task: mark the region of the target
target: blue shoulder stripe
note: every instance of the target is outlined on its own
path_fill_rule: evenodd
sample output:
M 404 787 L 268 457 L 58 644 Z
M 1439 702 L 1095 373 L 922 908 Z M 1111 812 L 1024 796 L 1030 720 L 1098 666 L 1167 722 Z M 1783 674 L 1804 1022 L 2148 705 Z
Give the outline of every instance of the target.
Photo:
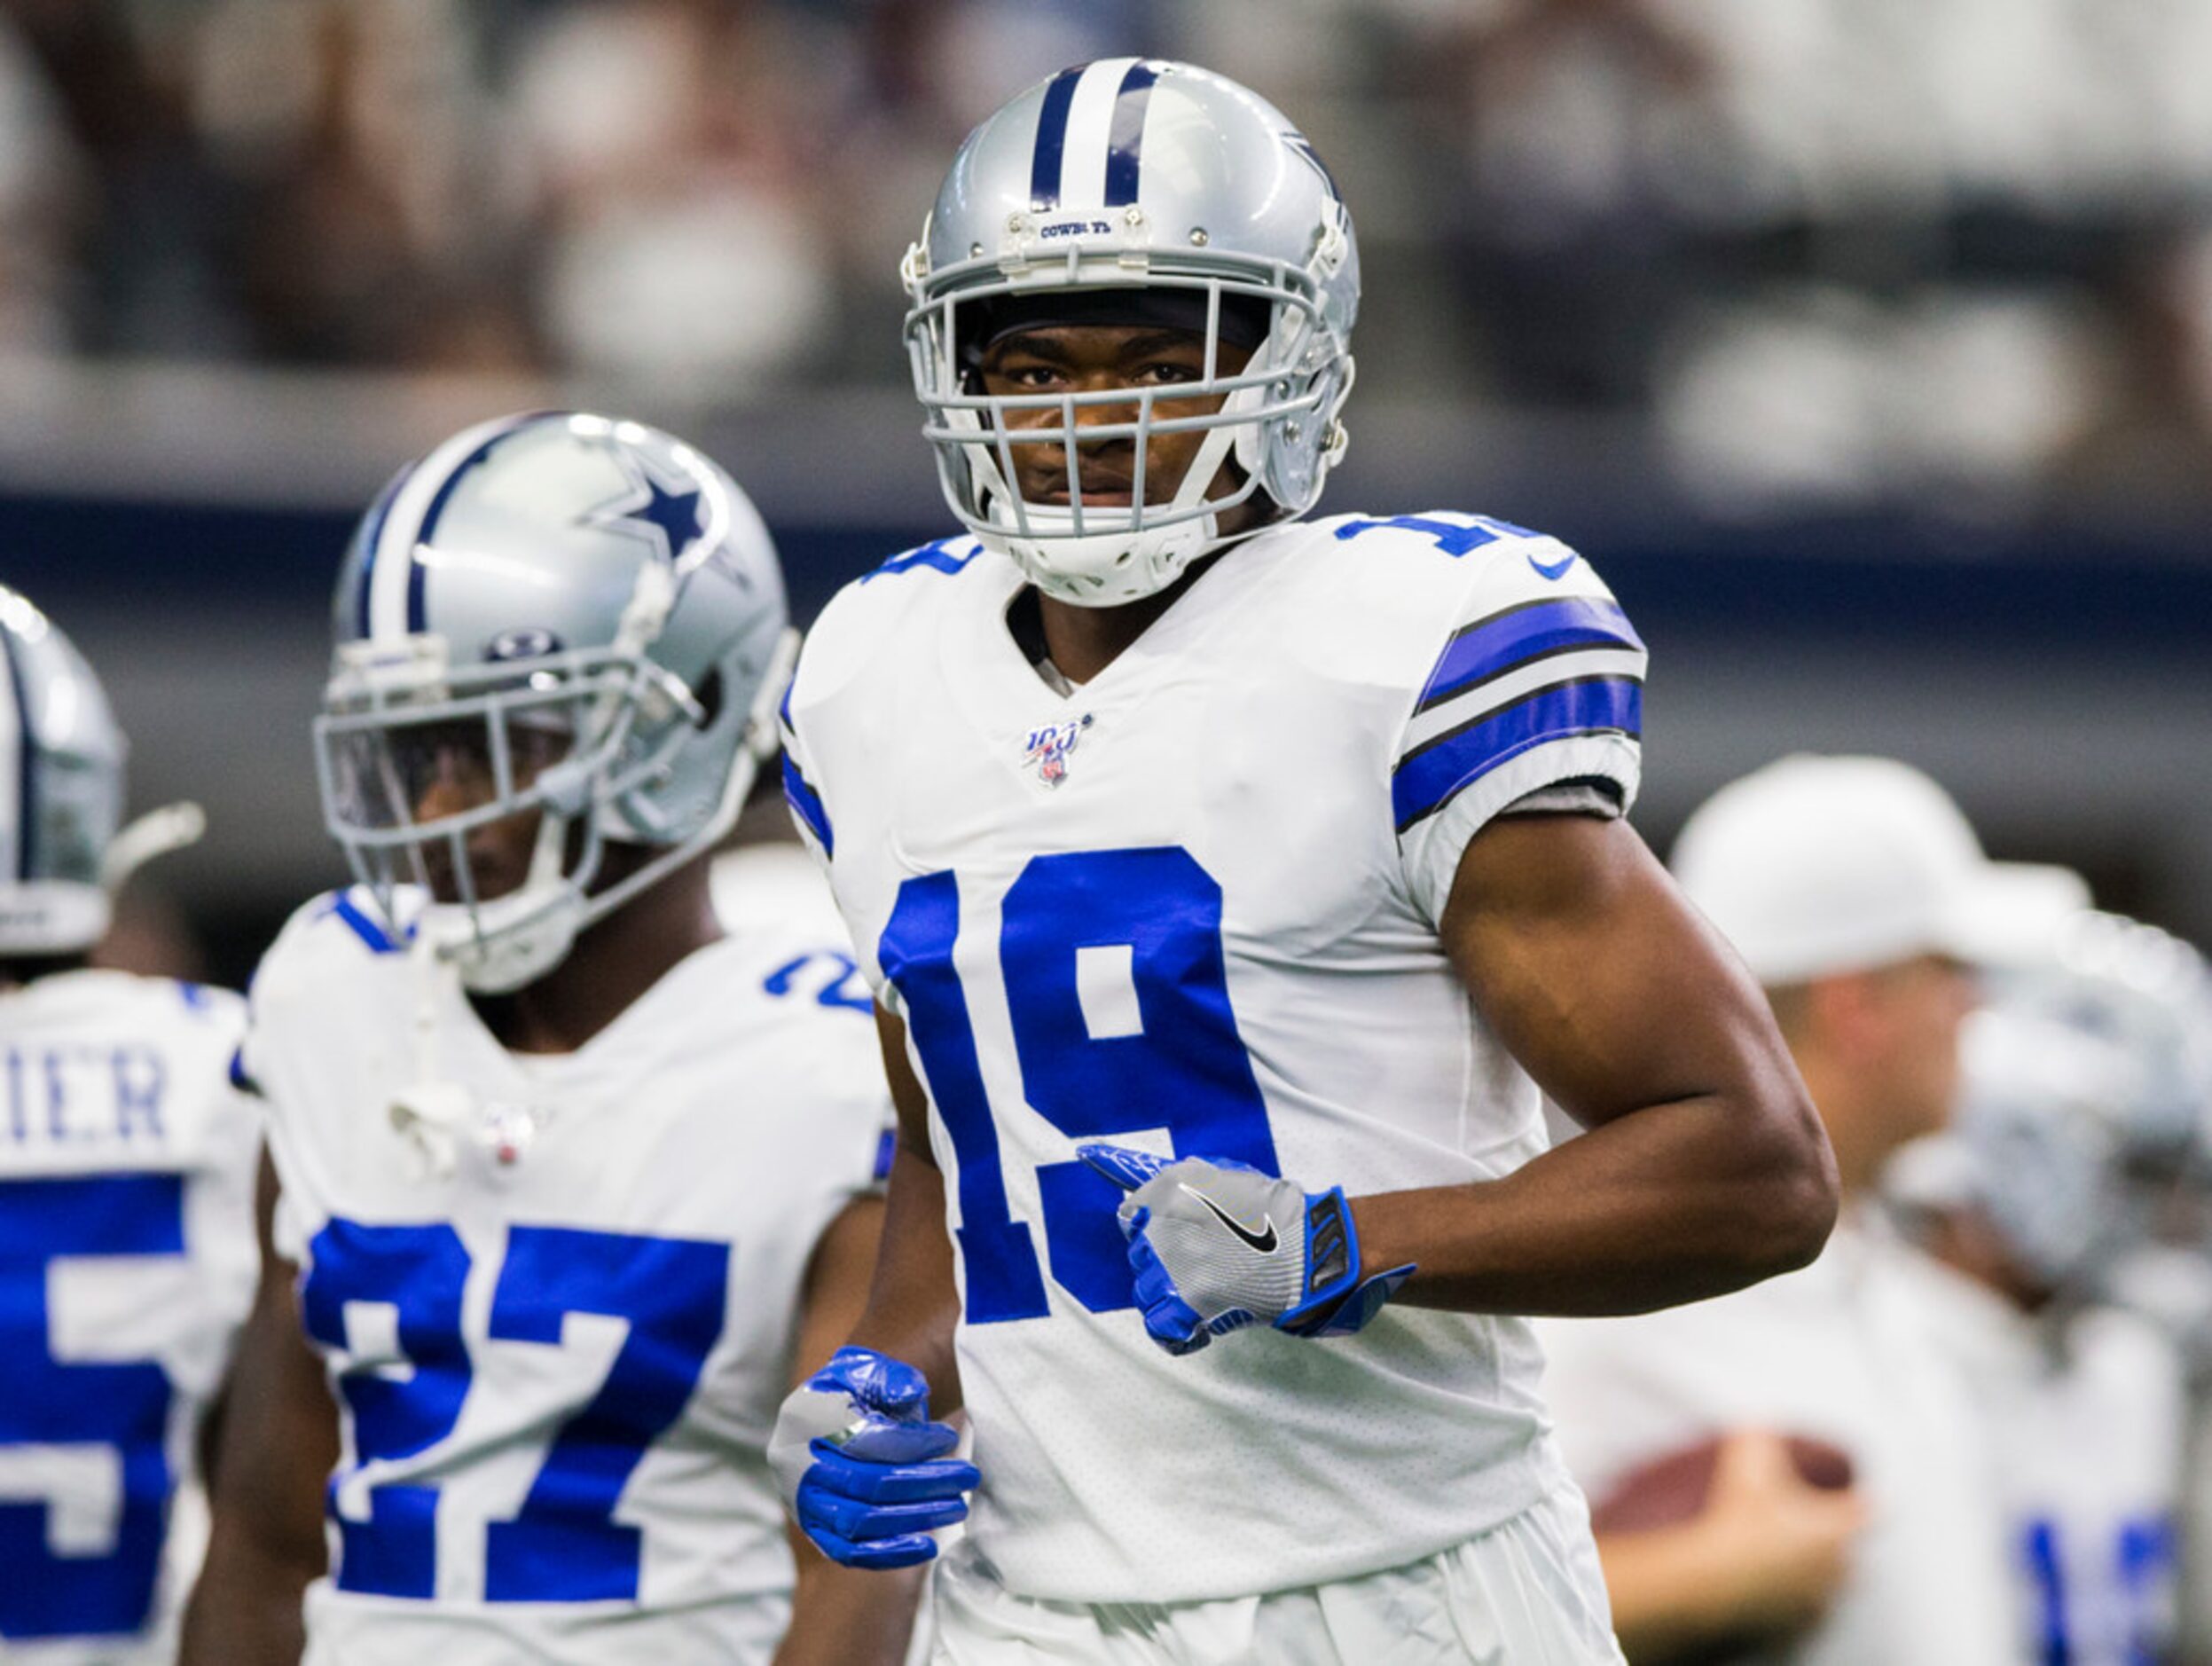
M 782 780 L 785 797 L 793 813 L 812 833 L 826 854 L 834 854 L 832 829 L 819 794 L 806 780 L 787 753 L 782 763 Z
M 343 892 L 334 894 L 324 913 L 333 915 L 351 930 L 373 954 L 398 953 L 402 944 L 394 939 L 381 924 L 355 903 L 350 894 Z
M 1642 652 L 1644 645 L 1617 603 L 1591 596 L 1533 601 L 1493 615 L 1454 633 L 1432 670 L 1416 710 L 1421 712 L 1518 667 L 1549 656 L 1583 648 L 1625 648 Z
M 1437 736 L 1405 755 L 1392 770 L 1392 811 L 1399 834 L 1442 807 L 1465 788 L 1525 751 L 1546 743 L 1580 736 L 1609 734 L 1641 737 L 1641 683 L 1630 677 L 1596 677 L 1561 682 Z

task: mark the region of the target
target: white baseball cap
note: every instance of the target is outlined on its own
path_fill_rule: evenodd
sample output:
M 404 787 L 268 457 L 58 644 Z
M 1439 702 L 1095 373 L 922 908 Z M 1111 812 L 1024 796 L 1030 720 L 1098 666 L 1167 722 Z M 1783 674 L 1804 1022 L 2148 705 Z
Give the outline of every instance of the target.
M 2064 867 L 1989 861 L 1959 807 L 1931 778 L 1898 760 L 1871 757 L 1794 754 L 1722 788 L 1688 818 L 1675 847 L 1672 865 L 1682 888 L 1739 952 L 1755 978 L 1768 986 L 1886 966 L 1933 952 L 1984 966 L 2034 964 L 2053 955 L 2060 924 L 2089 904 L 2087 885 Z

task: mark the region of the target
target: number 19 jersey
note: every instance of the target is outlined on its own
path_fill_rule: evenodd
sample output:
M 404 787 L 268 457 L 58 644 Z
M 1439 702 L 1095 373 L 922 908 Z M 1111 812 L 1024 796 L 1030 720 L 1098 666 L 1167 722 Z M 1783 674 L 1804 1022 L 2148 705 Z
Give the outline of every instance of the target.
M 1637 782 L 1643 645 L 1588 566 L 1557 541 L 1481 517 L 1438 514 L 1301 523 L 1264 532 L 1217 561 L 1102 673 L 1063 695 L 1039 675 L 1008 629 L 1020 574 L 969 538 L 905 554 L 842 592 L 815 625 L 786 708 L 787 796 L 827 866 L 864 971 L 902 1018 L 929 1096 L 963 1309 L 956 1345 L 982 1480 L 970 1516 L 973 1544 L 1014 1592 L 1077 1603 L 1195 1601 L 1346 1578 L 1424 1557 L 1513 1517 L 1565 1479 L 1544 1431 L 1536 1345 L 1519 1319 L 1389 1308 L 1357 1338 L 1318 1342 L 1246 1331 L 1188 1359 L 1163 1355 L 1139 1323 L 1113 1187 L 1075 1159 L 1078 1143 L 1102 1136 L 1165 1154 L 1228 1158 L 1354 1195 L 1498 1177 L 1543 1148 L 1538 1093 L 1473 1012 L 1444 955 L 1438 927 L 1465 843 L 1506 805 L 1565 782 L 1628 805 Z
M 448 972 L 381 931 L 350 892 L 310 905 L 287 926 L 256 975 L 244 1065 L 268 1100 L 271 1152 L 281 1186 L 276 1246 L 299 1266 L 302 1320 L 341 1409 L 342 1453 L 327 1493 L 333 1566 L 306 1595 L 310 1661 L 357 1666 L 421 1666 L 425 1659 L 766 1662 L 786 1625 L 792 1564 L 764 1444 L 788 1380 L 805 1273 L 821 1231 L 854 1197 L 874 1189 L 890 1112 L 867 1002 L 843 991 L 847 958 L 771 921 L 692 953 L 575 1053 L 524 1057 L 499 1046 Z

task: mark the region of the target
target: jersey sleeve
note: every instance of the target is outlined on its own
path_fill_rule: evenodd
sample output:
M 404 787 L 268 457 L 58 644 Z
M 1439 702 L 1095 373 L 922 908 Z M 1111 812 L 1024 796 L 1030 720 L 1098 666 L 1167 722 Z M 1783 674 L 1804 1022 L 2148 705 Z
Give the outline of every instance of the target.
M 798 685 L 796 673 L 779 706 L 782 788 L 786 802 L 800 839 L 826 870 L 834 854 L 835 832 L 816 782 L 818 777 L 793 714 L 793 694 Z
M 294 912 L 265 953 L 247 988 L 245 1031 L 231 1064 L 231 1080 L 256 1096 L 261 1128 L 280 1187 L 272 1232 L 278 1254 L 295 1263 L 304 1259 L 310 1229 L 292 1202 L 301 1167 L 299 1120 L 306 1112 L 295 1100 L 295 1085 L 303 1070 L 312 1070 L 318 1052 L 318 1027 L 338 1005 L 330 993 L 329 963 L 357 952 L 378 955 L 404 954 L 406 939 L 388 931 L 365 892 L 355 888 L 318 895 Z
M 1405 720 L 1394 738 L 1391 766 L 1391 806 L 1407 884 L 1432 922 L 1440 920 L 1462 854 L 1470 840 L 1491 820 L 1525 799 L 1541 808 L 1554 789 L 1571 786 L 1595 792 L 1625 813 L 1638 790 L 1644 645 L 1610 591 L 1575 553 L 1554 539 L 1518 530 L 1489 546 L 1454 604 L 1418 679 Z

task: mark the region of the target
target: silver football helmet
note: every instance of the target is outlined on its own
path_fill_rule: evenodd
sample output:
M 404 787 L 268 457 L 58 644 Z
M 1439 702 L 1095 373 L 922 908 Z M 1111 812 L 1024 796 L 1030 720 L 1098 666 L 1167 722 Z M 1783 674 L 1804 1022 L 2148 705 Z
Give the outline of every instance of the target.
M 1906 1207 L 1973 1203 L 1983 1212 L 2017 1261 L 2050 1287 L 2096 1294 L 2115 1261 L 2158 1239 L 2177 1191 L 2203 1191 L 2212 1147 L 2212 1072 L 2205 1052 L 2212 1022 L 2212 988 L 2196 951 L 2165 932 L 2115 916 L 2084 910 L 2064 931 L 2057 965 L 1999 978 L 1964 1032 L 1961 1104 L 1949 1130 L 1903 1152 L 1889 1184 Z
M 315 733 L 326 822 L 396 935 L 418 935 L 480 993 L 515 989 L 557 965 L 580 930 L 718 839 L 735 818 L 761 758 L 774 748 L 773 711 L 796 647 L 774 548 L 755 507 L 726 472 L 686 444 L 642 424 L 561 411 L 509 417 L 464 431 L 400 473 L 361 522 L 342 564 L 334 599 L 335 657 Z M 498 895 L 481 895 L 467 845 L 475 829 L 530 812 L 541 816 L 527 877 Z M 593 889 L 608 841 L 658 847 L 660 853 L 615 884 Z
M 1017 96 L 969 135 L 956 156 L 922 232 L 903 263 L 910 365 L 950 507 L 988 546 L 1008 554 L 1043 592 L 1079 605 L 1113 605 L 1151 594 L 1171 584 L 1193 559 L 1229 541 L 1219 529 L 1222 513 L 1263 492 L 1279 519 L 1305 514 L 1346 445 L 1339 412 L 1354 376 L 1349 341 L 1360 295 L 1353 225 L 1326 168 L 1300 132 L 1265 100 L 1220 75 L 1181 63 L 1115 58 L 1071 68 Z M 988 334 L 1020 322 L 1156 322 L 1205 335 L 1203 378 L 1156 389 L 986 396 L 976 372 Z M 1084 502 L 1074 442 L 1079 406 L 1134 408 L 1130 421 L 1085 423 L 1085 442 L 1133 441 L 1137 471 L 1127 506 Z M 1165 502 L 1148 502 L 1143 462 L 1153 434 L 1204 430 L 1196 457 Z M 1020 492 L 1015 447 L 1065 448 L 1066 502 L 1031 502 Z M 1157 417 L 1157 402 L 1219 400 L 1210 415 Z M 1226 342 L 1253 349 L 1241 372 L 1228 372 L 1219 357 Z M 1225 463 L 1234 460 L 1232 490 L 1212 492 Z M 1041 413 L 1059 418 L 1019 427 L 1008 416 Z
M 27 956 L 76 955 L 93 947 L 108 930 L 112 897 L 143 861 L 199 838 L 205 821 L 197 805 L 172 804 L 119 829 L 124 800 L 127 746 L 99 680 L 69 639 L 21 593 L 0 585 L 0 955 Z

